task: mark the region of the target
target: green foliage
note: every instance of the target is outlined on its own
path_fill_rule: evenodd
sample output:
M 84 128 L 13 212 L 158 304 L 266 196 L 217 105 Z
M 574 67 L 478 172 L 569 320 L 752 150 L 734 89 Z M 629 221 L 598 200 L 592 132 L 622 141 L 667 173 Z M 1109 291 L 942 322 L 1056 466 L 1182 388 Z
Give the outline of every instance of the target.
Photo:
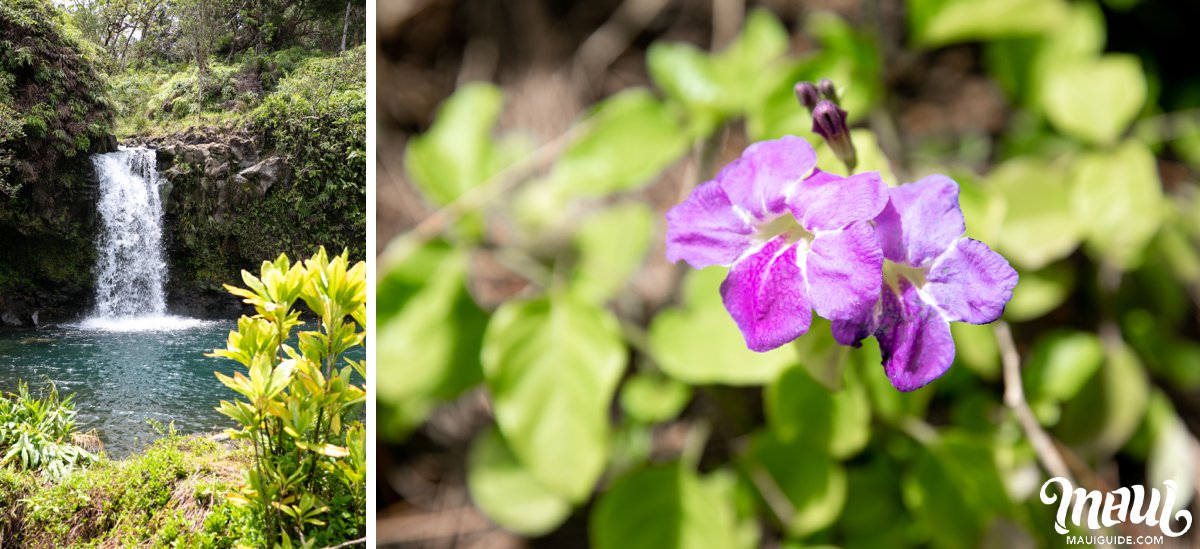
M 0 502 L 7 511 L 2 527 L 5 543 L 25 547 L 82 547 L 119 546 L 232 548 L 237 544 L 255 544 L 262 539 L 261 528 L 252 518 L 221 501 L 220 495 L 231 487 L 234 480 L 230 475 L 250 458 L 249 447 L 233 448 L 199 437 L 182 437 L 171 433 L 140 453 L 118 461 L 100 458 L 90 467 L 73 469 L 58 477 L 39 477 L 0 467 Z
M 75 467 L 89 464 L 97 460 L 97 456 L 73 444 L 75 414 L 72 394 L 60 400 L 56 387 L 52 383 L 44 398 L 36 398 L 30 393 L 26 384 L 21 383 L 16 394 L 0 399 L 0 467 L 13 466 L 21 470 L 32 470 L 41 471 L 52 477 L 61 477 Z
M 794 38 L 773 15 L 752 10 L 739 37 L 722 52 L 708 52 L 690 44 L 658 42 L 647 49 L 646 69 L 656 88 L 628 90 L 595 102 L 562 139 L 536 151 L 519 143 L 520 128 L 498 135 L 505 99 L 499 87 L 470 83 L 445 101 L 428 131 L 409 140 L 404 166 L 417 191 L 448 220 L 437 236 L 409 233 L 382 254 L 379 286 L 381 438 L 400 443 L 434 416 L 414 447 L 465 456 L 466 482 L 474 505 L 499 526 L 523 536 L 570 539 L 585 514 L 588 540 L 598 547 L 971 547 L 1002 539 L 1040 547 L 1063 544 L 1035 490 L 1050 475 L 1013 403 L 1015 373 L 1031 410 L 1085 486 L 1107 474 L 1125 486 L 1173 479 L 1194 491 L 1196 450 L 1181 392 L 1200 387 L 1200 338 L 1193 314 L 1200 274 L 1200 194 L 1192 180 L 1173 173 L 1180 161 L 1200 170 L 1191 116 L 1158 115 L 1155 66 L 1106 51 L 1105 12 L 1092 2 L 927 0 L 909 3 L 907 37 L 915 51 L 881 53 L 878 29 L 825 13 L 805 14 Z M 898 393 L 887 379 L 875 341 L 854 349 L 835 344 L 827 321 L 817 320 L 799 341 L 766 353 L 750 352 L 720 298 L 725 269 L 672 269 L 662 260 L 663 211 L 708 177 L 736 144 L 794 134 L 818 143 L 792 85 L 832 77 L 851 118 L 862 171 L 879 171 L 889 185 L 946 172 L 959 182 L 967 236 L 985 241 L 1011 261 L 1021 277 L 1003 317 L 1011 329 L 954 323 L 955 363 L 939 381 L 912 393 Z M 998 134 L 964 136 L 951 148 L 926 136 L 891 135 L 890 122 L 909 125 L 900 105 L 915 91 L 935 96 L 944 84 L 906 81 L 946 52 L 921 52 L 961 42 L 982 42 L 983 71 L 1006 95 L 1005 124 Z M 442 406 L 455 410 L 484 408 L 487 426 L 455 441 L 434 412 Z M 820 169 L 843 173 L 825 146 L 816 145 Z M 488 284 L 497 273 L 522 280 L 498 291 Z M 882 60 L 914 62 L 899 73 Z
M 361 346 L 365 337 L 365 263 L 348 264 L 348 253 L 330 258 L 322 247 L 310 260 L 292 265 L 285 254 L 262 265 L 260 278 L 243 271 L 244 288 L 225 287 L 256 309 L 255 317 L 241 316 L 237 331 L 231 331 L 226 349 L 215 349 L 211 355 L 235 360 L 247 369 L 247 373 L 237 372 L 232 377 L 217 373 L 218 379 L 246 400 L 222 401 L 218 411 L 234 420 L 240 428 L 228 431 L 235 440 L 248 440 L 254 452 L 253 463 L 246 469 L 244 483 L 227 497 L 234 506 L 251 509 L 263 522 L 270 543 L 291 546 L 293 539 L 305 547 L 324 546 L 360 536 L 365 532 L 365 433 L 359 421 L 366 392 L 352 381 L 352 375 L 365 376 L 364 363 L 342 358 L 346 351 Z M 303 324 L 298 306 L 302 301 L 316 316 L 318 330 L 297 332 L 295 345 L 290 344 L 293 329 Z

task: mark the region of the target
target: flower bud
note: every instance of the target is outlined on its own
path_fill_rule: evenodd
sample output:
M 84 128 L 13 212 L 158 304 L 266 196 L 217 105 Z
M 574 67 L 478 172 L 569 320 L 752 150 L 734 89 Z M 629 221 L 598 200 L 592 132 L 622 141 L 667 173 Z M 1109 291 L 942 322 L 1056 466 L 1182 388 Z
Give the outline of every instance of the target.
M 839 103 L 839 101 L 836 87 L 833 81 L 827 78 L 822 78 L 818 84 L 818 89 L 822 97 L 835 103 Z
M 817 87 L 810 82 L 798 82 L 794 88 L 794 92 L 799 102 L 811 113 L 820 99 Z
M 834 152 L 846 165 L 848 170 L 852 172 L 857 162 L 855 149 L 851 140 L 847 120 L 847 112 L 828 99 L 823 99 L 818 103 L 813 111 L 813 122 L 812 131 L 822 136 L 826 142 Z

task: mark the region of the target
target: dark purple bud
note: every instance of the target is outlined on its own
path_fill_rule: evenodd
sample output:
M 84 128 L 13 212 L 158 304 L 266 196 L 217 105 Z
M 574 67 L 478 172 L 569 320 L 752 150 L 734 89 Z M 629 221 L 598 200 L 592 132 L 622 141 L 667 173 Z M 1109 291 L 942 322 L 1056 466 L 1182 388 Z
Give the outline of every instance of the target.
M 819 81 L 818 86 L 819 91 L 822 97 L 838 104 L 839 101 L 836 87 L 833 81 L 827 78 L 824 78 Z
M 794 92 L 799 102 L 811 113 L 817 104 L 820 98 L 818 92 L 817 87 L 810 82 L 800 82 L 795 85 Z
M 824 99 L 818 103 L 813 111 L 813 122 L 812 131 L 822 136 L 826 142 L 835 153 L 846 165 L 848 169 L 852 172 L 856 164 L 856 152 L 850 137 L 850 133 L 847 123 L 847 113 L 832 101 Z

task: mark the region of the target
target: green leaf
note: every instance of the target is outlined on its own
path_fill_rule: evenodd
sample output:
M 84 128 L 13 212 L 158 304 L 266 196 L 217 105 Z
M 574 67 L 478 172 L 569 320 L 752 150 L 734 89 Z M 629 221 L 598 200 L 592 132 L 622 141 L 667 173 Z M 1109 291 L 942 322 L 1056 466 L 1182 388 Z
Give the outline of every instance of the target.
M 471 448 L 468 460 L 468 487 L 473 501 L 489 518 L 510 531 L 527 536 L 537 536 L 545 534 L 556 528 L 570 515 L 572 507 L 566 499 L 544 487 L 518 461 L 496 429 L 490 428 L 477 437 Z
M 1075 217 L 1063 214 L 1070 209 L 1071 195 L 1064 171 L 1059 165 L 1034 157 L 1020 157 L 1005 162 L 994 168 L 987 178 L 987 184 L 996 188 L 1004 198 L 1007 206 L 998 246 L 1000 253 L 1023 269 L 1038 269 L 1070 254 L 1079 244 L 1084 230 Z
M 957 352 L 955 359 L 986 380 L 996 380 L 1000 373 L 1000 354 L 993 327 L 989 325 L 976 325 L 960 322 L 950 323 L 952 334 Z
M 638 421 L 646 423 L 654 423 L 669 420 L 677 416 L 691 399 L 691 390 L 689 386 L 667 378 L 640 373 L 633 376 L 626 381 L 620 393 L 620 403 L 626 414 Z
M 427 198 L 439 205 L 447 204 L 469 189 L 480 184 L 521 156 L 527 147 L 517 147 L 514 140 L 501 147 L 494 143 L 491 131 L 499 116 L 503 101 L 502 92 L 492 84 L 472 83 L 462 87 L 439 107 L 436 121 L 428 132 L 411 140 L 405 151 L 405 167 L 411 179 Z
M 1013 292 L 1013 298 L 1006 306 L 1004 317 L 1012 321 L 1023 321 L 1037 318 L 1055 309 L 1064 302 L 1074 286 L 1074 271 L 1069 263 L 1063 262 L 1051 265 L 1038 271 L 1025 271 L 1020 273 L 1020 279 Z
M 661 102 L 644 89 L 632 89 L 617 94 L 600 102 L 590 117 L 582 123 L 585 128 L 582 136 L 573 141 L 556 163 L 550 177 L 564 191 L 578 196 L 591 197 L 638 189 L 652 182 L 657 176 L 686 152 L 690 142 L 676 116 Z
M 608 208 L 585 219 L 575 236 L 575 243 L 580 255 L 571 283 L 571 291 L 585 299 L 602 302 L 611 298 L 624 287 L 629 278 L 636 272 L 643 262 L 654 231 L 655 215 L 652 209 L 644 203 L 634 202 Z
M 1058 59 L 1045 69 L 1040 96 L 1048 118 L 1057 129 L 1074 137 L 1096 144 L 1110 144 L 1116 141 L 1144 106 L 1147 96 L 1147 85 L 1140 61 L 1134 55 L 1110 54 L 1097 58 L 1083 57 Z
M 626 352 L 616 319 L 606 310 L 561 292 L 549 298 L 507 302 L 496 311 L 484 337 L 482 354 L 485 378 L 493 399 L 495 416 L 501 431 L 513 452 L 535 478 L 549 489 L 577 503 L 587 497 L 606 464 L 609 447 L 608 411 L 615 390 L 626 363 Z
M 1035 35 L 1055 31 L 1068 15 L 1067 5 L 1059 0 L 914 0 L 908 4 L 908 21 L 911 39 L 915 45 L 926 47 L 935 47 L 957 42 Z
M 1089 380 L 1074 399 L 1067 402 L 1063 409 L 1062 416 L 1054 430 L 1063 441 L 1101 456 L 1110 455 L 1125 444 L 1136 430 L 1141 422 L 1149 400 L 1150 389 L 1144 368 L 1134 351 L 1122 342 L 1107 345 L 1105 362 L 1096 375 Z
M 840 391 L 832 392 L 812 378 L 804 368 L 794 367 L 783 372 L 778 379 L 765 389 L 764 406 L 769 426 L 777 439 L 784 442 L 799 441 L 816 448 L 821 448 L 834 458 L 845 459 L 863 450 L 870 437 L 870 412 L 868 395 L 852 369 L 843 369 L 848 379 Z
M 1104 350 L 1101 342 L 1095 334 L 1084 332 L 1069 332 L 1061 331 L 1048 334 L 1038 338 L 1022 375 L 1030 400 L 1050 399 L 1058 402 L 1072 399 L 1100 367 L 1104 360 Z
M 649 343 L 654 357 L 665 373 L 685 383 L 743 385 L 764 384 L 774 379 L 783 368 L 797 362 L 794 349 L 786 347 L 765 353 L 757 353 L 748 349 L 738 328 L 723 306 L 718 288 L 726 273 L 725 269 L 710 268 L 700 271 L 690 272 L 685 283 L 683 305 L 660 312 L 652 322 L 649 331 Z
M 929 446 L 921 449 L 903 479 L 902 490 L 905 502 L 912 514 L 931 536 L 932 545 L 938 547 L 970 547 L 979 546 L 988 525 L 996 516 L 1007 513 L 1012 506 L 997 465 L 995 452 L 987 439 L 952 430 Z
M 1148 487 L 1161 487 L 1166 480 L 1174 481 L 1178 489 L 1178 497 L 1172 512 L 1187 508 L 1195 493 L 1197 453 L 1192 435 L 1172 405 L 1170 399 L 1160 391 L 1156 391 L 1152 396 L 1146 415 L 1145 427 L 1151 433 L 1152 441 L 1147 458 L 1146 473 Z
M 640 470 L 617 480 L 599 497 L 590 519 L 590 538 L 596 549 L 718 549 L 739 547 L 734 512 L 728 500 L 713 486 L 702 481 L 691 471 L 675 463 Z
M 1161 223 L 1165 207 L 1154 154 L 1144 145 L 1132 139 L 1111 151 L 1081 154 L 1075 161 L 1072 177 L 1072 211 L 1079 224 L 1087 228 L 1087 248 L 1090 253 L 1117 267 L 1127 268 L 1135 266 L 1140 260 L 1142 251 L 1156 233 Z
M 842 513 L 846 498 L 846 474 L 842 466 L 821 452 L 815 452 L 803 441 L 784 442 L 779 440 L 768 431 L 756 434 L 742 461 L 743 469 L 764 497 L 772 497 L 764 492 L 781 492 L 794 511 L 783 526 L 790 535 L 802 537 L 826 528 Z
M 464 390 L 482 381 L 479 351 L 488 316 L 475 303 L 465 287 L 468 259 L 466 252 L 435 244 L 426 247 L 384 276 L 379 295 L 393 298 L 390 308 L 400 305 L 390 316 L 380 315 L 377 366 L 377 395 L 380 402 L 401 410 L 393 410 L 393 436 L 403 436 L 408 429 L 420 423 L 434 403 L 455 398 Z M 423 284 L 417 285 L 417 277 L 421 277 Z
M 756 84 L 770 65 L 788 50 L 788 33 L 777 19 L 767 11 L 755 9 L 748 14 L 743 31 L 731 45 L 719 54 L 711 55 L 689 44 L 657 42 L 647 50 L 647 69 L 652 79 L 670 97 L 686 107 L 703 133 L 708 133 L 720 119 L 733 116 L 757 103 L 766 90 Z
M 853 129 L 851 133 L 851 139 L 855 147 L 858 162 L 854 173 L 878 172 L 885 183 L 891 186 L 897 185 L 898 181 L 891 167 L 890 162 L 879 146 L 877 138 L 872 131 L 864 129 Z M 847 175 L 846 167 L 823 140 L 817 137 L 813 144 L 818 156 L 818 164 L 821 170 L 843 176 Z

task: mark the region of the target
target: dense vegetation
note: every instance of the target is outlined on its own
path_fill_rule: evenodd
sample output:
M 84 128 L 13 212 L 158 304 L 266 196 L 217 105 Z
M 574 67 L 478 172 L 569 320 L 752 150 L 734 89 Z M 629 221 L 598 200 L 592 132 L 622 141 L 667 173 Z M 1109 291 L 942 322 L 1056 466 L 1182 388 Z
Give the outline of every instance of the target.
M 114 118 L 100 51 L 76 30 L 68 18 L 45 0 L 17 0 L 0 3 L 0 236 L 7 244 L 0 249 L 0 292 L 8 293 L 33 287 L 43 291 L 70 291 L 85 288 L 90 282 L 92 227 L 80 219 L 90 200 L 86 183 L 90 169 L 88 154 L 112 146 L 108 141 Z
M 1175 16 L 1159 3 L 1105 1 L 915 0 L 853 3 L 843 13 L 749 10 L 738 37 L 714 38 L 715 51 L 694 44 L 709 31 L 692 13 L 709 2 L 672 2 L 601 62 L 610 72 L 577 78 L 594 39 L 560 56 L 544 51 L 532 62 L 502 48 L 540 43 L 491 27 L 501 50 L 495 81 L 458 85 L 425 126 L 379 156 L 404 159 L 405 184 L 422 198 L 427 217 L 413 216 L 380 258 L 378 380 L 380 452 L 396 462 L 379 489 L 399 517 L 379 538 L 399 543 L 460 534 L 457 524 L 473 524 L 477 543 L 617 548 L 1066 546 L 1073 541 L 1055 530 L 1054 507 L 1038 496 L 1047 478 L 1064 477 L 1085 491 L 1176 483 L 1178 496 L 1162 516 L 1177 531 L 1187 525 L 1173 512 L 1195 508 L 1200 357 L 1200 194 L 1194 113 L 1197 81 L 1164 84 L 1151 52 L 1113 52 L 1107 22 L 1132 9 L 1159 10 L 1159 21 Z M 818 169 L 842 175 L 876 173 L 889 185 L 890 207 L 932 173 L 952 176 L 950 211 L 962 210 L 966 233 L 1006 257 L 1020 279 L 995 325 L 952 324 L 946 374 L 924 387 L 902 386 L 882 364 L 895 357 L 881 333 L 858 348 L 838 345 L 827 320 L 803 321 L 804 334 L 770 352 L 754 352 L 734 299 L 761 299 L 760 319 L 805 303 L 805 291 L 738 294 L 738 286 L 769 279 L 709 257 L 672 267 L 682 202 L 707 215 L 689 237 L 722 253 L 779 269 L 796 266 L 782 252 L 759 260 L 769 226 L 742 230 L 778 200 L 760 187 L 716 185 L 731 178 L 793 182 L 790 165 L 730 161 L 787 134 L 815 144 Z M 797 82 L 836 81 L 822 96 L 846 109 L 858 166 L 824 143 L 830 132 L 797 98 Z M 598 30 L 548 31 L 541 44 L 560 44 L 574 36 L 611 38 L 627 13 L 596 16 Z M 547 97 L 580 98 L 574 120 L 544 134 Z M 1161 534 L 1120 519 L 1110 528 L 1089 529 L 1059 518 L 1072 535 Z M 415 72 L 410 56 L 391 55 L 400 75 Z M 456 526 L 416 530 L 407 525 L 437 518 Z M 557 9 L 554 2 L 529 1 L 522 13 Z M 551 74 L 533 94 L 524 74 Z M 577 25 L 588 13 L 580 8 L 560 24 Z M 933 293 L 933 273 L 915 282 Z M 712 13 L 714 36 L 727 20 Z M 930 338 L 912 348 L 944 348 Z M 412 19 L 412 44 L 424 20 Z M 738 248 L 742 236 L 761 248 Z
M 239 155 L 282 160 L 270 177 L 280 183 L 253 193 L 234 165 L 224 172 L 177 157 L 159 156 L 168 175 L 168 255 L 173 272 L 172 283 L 213 289 L 259 259 L 283 251 L 297 256 L 322 245 L 364 257 L 365 239 L 365 3 L 356 0 L 260 1 L 249 2 L 177 0 L 82 0 L 56 5 L 48 0 L 21 0 L 0 5 L 0 233 L 14 243 L 0 251 L 0 290 L 29 304 L 25 314 L 52 301 L 65 308 L 83 303 L 92 279 L 94 214 L 89 153 L 112 150 L 118 143 L 193 147 L 239 143 Z

